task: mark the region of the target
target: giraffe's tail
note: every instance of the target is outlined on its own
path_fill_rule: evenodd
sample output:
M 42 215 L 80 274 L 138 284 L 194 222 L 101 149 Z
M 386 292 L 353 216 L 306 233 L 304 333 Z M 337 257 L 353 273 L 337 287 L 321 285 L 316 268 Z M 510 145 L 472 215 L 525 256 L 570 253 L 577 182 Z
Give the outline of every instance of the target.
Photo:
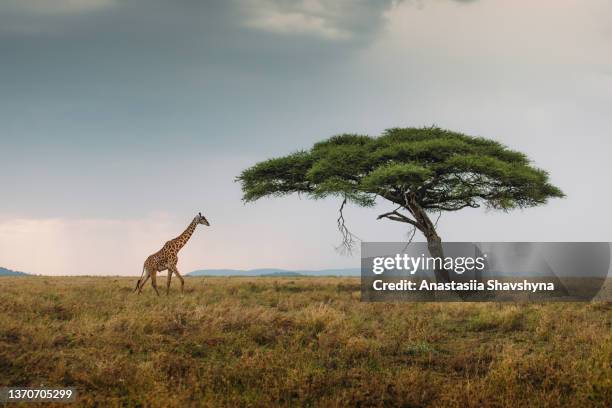
M 135 288 L 133 292 L 136 292 L 139 288 L 141 282 L 144 275 L 145 269 L 144 264 L 143 266 L 143 270 L 141 274 L 141 276 L 138 280 Z

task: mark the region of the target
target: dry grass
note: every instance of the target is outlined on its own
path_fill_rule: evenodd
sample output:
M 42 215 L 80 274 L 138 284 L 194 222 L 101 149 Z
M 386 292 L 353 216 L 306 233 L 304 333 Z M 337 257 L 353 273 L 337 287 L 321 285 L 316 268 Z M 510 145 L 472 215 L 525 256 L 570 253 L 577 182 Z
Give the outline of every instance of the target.
M 398 406 L 531 406 L 609 406 L 612 399 L 612 315 L 610 303 L 502 304 L 480 303 L 437 303 L 371 304 L 359 302 L 359 280 L 350 278 L 187 278 L 185 295 L 181 297 L 174 286 L 170 297 L 155 297 L 149 286 L 140 298 L 131 294 L 136 279 L 114 278 L 35 278 L 0 278 L 0 386 L 75 386 L 80 391 L 78 406 Z

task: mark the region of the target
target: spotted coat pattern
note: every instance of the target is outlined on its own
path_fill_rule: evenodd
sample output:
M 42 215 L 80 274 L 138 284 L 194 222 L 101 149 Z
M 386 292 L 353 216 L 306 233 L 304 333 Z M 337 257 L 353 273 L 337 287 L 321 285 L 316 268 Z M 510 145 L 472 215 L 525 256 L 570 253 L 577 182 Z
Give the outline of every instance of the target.
M 199 224 L 208 226 L 210 225 L 206 218 L 199 213 L 188 226 L 184 232 L 174 239 L 167 241 L 161 249 L 148 257 L 145 261 L 143 267 L 144 280 L 142 277 L 138 280 L 135 291 L 137 290 L 140 295 L 142 289 L 149 278 L 151 279 L 152 287 L 159 296 L 156 279 L 157 272 L 168 271 L 166 293 L 169 293 L 171 278 L 173 274 L 177 276 L 181 283 L 181 291 L 184 291 L 184 279 L 179 272 L 176 266 L 178 262 L 178 253 L 182 247 L 186 244 Z

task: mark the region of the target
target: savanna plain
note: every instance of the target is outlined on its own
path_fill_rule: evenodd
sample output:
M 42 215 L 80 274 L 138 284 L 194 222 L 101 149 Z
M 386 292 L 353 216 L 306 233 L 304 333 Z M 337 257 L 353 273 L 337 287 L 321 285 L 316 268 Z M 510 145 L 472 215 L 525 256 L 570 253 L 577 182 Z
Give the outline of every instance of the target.
M 93 277 L 4 277 L 0 279 L 0 386 L 72 386 L 78 390 L 77 406 L 149 406 L 153 407 L 222 406 L 401 406 L 408 407 L 451 406 L 608 407 L 612 405 L 612 303 L 361 303 L 359 278 L 235 278 L 187 277 L 183 296 L 175 280 L 169 296 L 156 296 L 149 285 L 141 296 L 133 294 L 135 278 Z

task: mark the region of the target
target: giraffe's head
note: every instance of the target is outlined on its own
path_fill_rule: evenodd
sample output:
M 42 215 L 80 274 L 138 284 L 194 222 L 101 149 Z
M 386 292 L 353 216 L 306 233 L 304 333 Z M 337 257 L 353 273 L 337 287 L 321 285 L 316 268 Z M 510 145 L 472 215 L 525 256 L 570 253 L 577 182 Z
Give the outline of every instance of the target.
M 200 213 L 198 213 L 197 217 L 196 215 L 197 223 L 200 224 L 207 226 L 210 226 L 210 224 L 206 218 Z

